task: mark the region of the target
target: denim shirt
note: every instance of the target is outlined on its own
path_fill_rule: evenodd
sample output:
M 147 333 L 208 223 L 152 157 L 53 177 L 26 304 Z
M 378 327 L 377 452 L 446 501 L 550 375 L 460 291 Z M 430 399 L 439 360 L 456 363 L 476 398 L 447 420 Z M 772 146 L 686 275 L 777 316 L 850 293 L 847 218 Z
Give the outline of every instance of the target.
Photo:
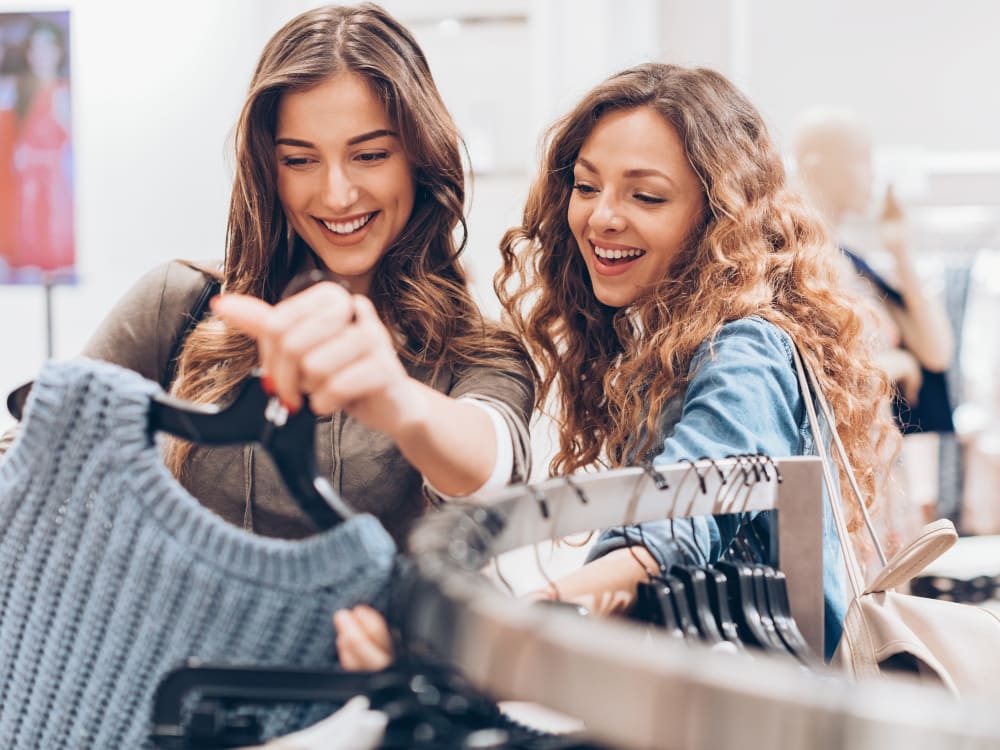
M 786 332 L 760 317 L 750 317 L 725 324 L 716 337 L 711 350 L 708 341 L 702 343 L 693 357 L 690 370 L 693 374 L 686 390 L 666 405 L 661 419 L 662 451 L 654 458 L 654 464 L 671 464 L 701 457 L 720 459 L 733 454 L 766 454 L 776 458 L 816 453 L 792 355 L 792 344 Z M 617 527 L 603 531 L 587 557 L 590 561 L 631 543 L 643 543 L 664 570 L 678 562 L 697 565 L 715 563 L 739 530 L 739 516 L 719 515 L 674 522 L 672 530 L 670 520 L 642 523 L 641 529 Z M 846 605 L 844 561 L 829 505 L 824 497 L 823 548 L 823 569 L 825 608 L 825 658 L 830 659 L 840 637 Z M 762 540 L 769 539 L 772 512 L 759 513 L 752 522 Z

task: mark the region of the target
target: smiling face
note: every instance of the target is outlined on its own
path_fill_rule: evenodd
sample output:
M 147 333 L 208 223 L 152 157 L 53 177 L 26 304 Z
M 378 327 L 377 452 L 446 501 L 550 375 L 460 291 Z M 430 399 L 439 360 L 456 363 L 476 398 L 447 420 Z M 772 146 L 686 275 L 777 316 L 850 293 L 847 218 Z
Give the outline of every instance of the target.
M 283 95 L 278 108 L 275 145 L 278 180 L 278 196 L 290 225 L 329 270 L 348 284 L 354 293 L 368 293 L 376 265 L 405 227 L 414 207 L 415 183 L 412 168 L 394 126 L 368 82 L 356 73 L 341 73 L 312 88 Z
M 688 162 L 682 143 L 674 128 L 654 109 L 645 107 L 611 112 L 601 117 L 583 144 L 574 167 L 574 186 L 568 209 L 568 223 L 588 269 L 596 298 L 606 305 L 620 308 L 633 302 L 644 289 L 663 279 L 676 256 L 684 249 L 706 208 L 703 186 Z

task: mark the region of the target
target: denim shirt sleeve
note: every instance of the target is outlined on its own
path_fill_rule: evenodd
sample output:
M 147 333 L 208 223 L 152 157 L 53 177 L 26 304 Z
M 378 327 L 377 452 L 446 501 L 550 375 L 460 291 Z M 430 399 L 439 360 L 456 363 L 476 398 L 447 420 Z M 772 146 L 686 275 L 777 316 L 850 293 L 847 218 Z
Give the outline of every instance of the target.
M 803 454 L 801 423 L 803 406 L 791 357 L 790 342 L 779 328 L 760 318 L 746 318 L 724 325 L 711 348 L 706 341 L 697 351 L 690 366 L 693 374 L 684 396 L 680 419 L 675 426 L 665 425 L 664 447 L 653 463 L 664 464 L 703 457 L 719 459 L 732 454 L 762 453 L 777 457 Z M 632 528 L 615 527 L 602 532 L 587 558 L 591 560 L 634 542 L 643 544 L 663 568 L 679 561 L 700 565 L 716 561 L 737 531 L 737 516 L 716 516 L 648 522 Z

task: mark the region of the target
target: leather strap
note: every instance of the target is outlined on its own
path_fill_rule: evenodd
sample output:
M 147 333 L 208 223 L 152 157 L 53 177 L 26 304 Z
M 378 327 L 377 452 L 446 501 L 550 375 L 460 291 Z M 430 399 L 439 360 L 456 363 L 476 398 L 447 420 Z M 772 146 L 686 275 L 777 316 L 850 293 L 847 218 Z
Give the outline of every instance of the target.
M 819 427 L 819 421 L 811 395 L 812 391 L 796 344 L 792 338 L 792 352 L 804 404 L 807 412 L 816 450 L 822 464 L 824 482 L 826 486 L 828 499 L 843 552 L 848 580 L 853 598 L 860 596 L 864 589 L 864 578 L 852 544 L 840 504 L 837 500 L 840 496 L 839 487 L 835 482 L 832 464 Z
M 175 378 L 179 360 L 185 341 L 205 315 L 208 309 L 209 301 L 220 291 L 221 283 L 218 279 L 210 278 L 189 311 L 189 317 L 184 329 L 174 342 L 166 366 L 163 380 L 161 386 L 168 392 Z

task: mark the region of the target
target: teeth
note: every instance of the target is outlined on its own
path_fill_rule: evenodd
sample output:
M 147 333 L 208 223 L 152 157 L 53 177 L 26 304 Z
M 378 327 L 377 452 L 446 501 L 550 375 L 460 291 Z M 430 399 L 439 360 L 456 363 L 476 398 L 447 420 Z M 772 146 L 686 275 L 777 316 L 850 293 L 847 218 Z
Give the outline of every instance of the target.
M 614 259 L 631 258 L 638 257 L 645 254 L 645 251 L 638 248 L 618 249 L 611 249 L 603 248 L 597 245 L 593 245 L 596 255 L 601 258 L 610 260 Z
M 352 233 L 358 230 L 367 224 L 375 214 L 375 211 L 350 222 L 333 222 L 323 221 L 323 224 L 332 232 L 344 235 Z

